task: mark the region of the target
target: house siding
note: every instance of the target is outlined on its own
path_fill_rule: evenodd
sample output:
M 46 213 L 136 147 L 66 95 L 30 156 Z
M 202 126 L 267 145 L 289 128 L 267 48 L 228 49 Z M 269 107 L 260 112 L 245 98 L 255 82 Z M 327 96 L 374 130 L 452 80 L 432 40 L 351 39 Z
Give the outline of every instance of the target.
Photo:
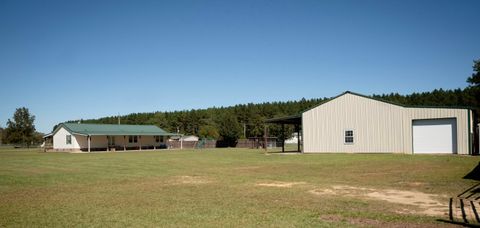
M 80 148 L 79 141 L 78 143 L 77 136 L 79 135 L 74 135 L 72 134 L 64 128 L 62 126 L 53 136 L 53 149 L 60 149 L 75 150 L 79 150 Z M 71 144 L 66 144 L 66 137 L 67 135 L 71 135 L 72 136 L 71 138 L 72 140 Z
M 140 145 L 143 147 L 150 147 L 155 146 L 159 147 L 160 143 L 156 143 L 155 140 L 154 136 L 143 136 L 139 137 L 137 143 L 129 143 L 129 136 L 126 136 L 124 142 L 124 136 L 110 136 L 115 138 L 115 143 L 116 147 L 123 148 L 125 142 L 125 144 L 126 148 L 139 147 Z M 103 135 L 99 136 L 91 136 L 91 148 L 107 148 L 108 144 L 108 140 L 107 136 Z M 85 136 L 77 136 L 80 148 L 84 150 L 88 149 L 88 144 L 87 137 Z

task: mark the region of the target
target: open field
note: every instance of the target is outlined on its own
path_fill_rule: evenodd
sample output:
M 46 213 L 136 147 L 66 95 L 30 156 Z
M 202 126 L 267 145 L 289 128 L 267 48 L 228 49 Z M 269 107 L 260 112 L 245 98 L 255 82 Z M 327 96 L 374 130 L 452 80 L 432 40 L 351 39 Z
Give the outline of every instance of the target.
M 478 182 L 462 178 L 478 164 L 480 158 L 467 156 L 431 156 L 352 154 L 284 155 L 274 153 L 266 155 L 260 150 L 238 149 L 187 150 L 181 151 L 155 151 L 79 154 L 57 153 L 40 153 L 36 150 L 1 149 L 0 154 L 0 227 L 11 226 L 99 227 L 112 226 L 163 226 L 238 227 L 249 226 L 300 227 L 376 226 L 381 227 L 408 226 L 427 227 L 452 225 L 436 220 L 448 218 L 448 199 Z

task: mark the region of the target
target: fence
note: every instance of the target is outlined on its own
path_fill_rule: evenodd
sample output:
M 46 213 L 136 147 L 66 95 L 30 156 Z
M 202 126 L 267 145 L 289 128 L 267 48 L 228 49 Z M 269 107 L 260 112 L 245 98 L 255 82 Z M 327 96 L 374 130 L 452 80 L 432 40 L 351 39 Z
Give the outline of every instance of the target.
M 167 144 L 168 148 L 171 149 L 181 149 L 179 148 L 188 149 L 195 149 L 212 148 L 216 148 L 217 146 L 217 140 L 213 140 L 201 139 L 203 140 L 195 141 L 182 141 L 184 142 L 176 141 L 168 141 Z
M 168 141 L 167 143 L 167 147 L 170 149 L 181 149 L 179 148 L 188 149 L 194 149 L 196 147 L 197 141 Z
M 198 142 L 198 143 L 196 147 L 197 149 L 210 148 L 216 148 L 217 146 L 217 140 L 213 140 L 203 139 L 199 141 Z
M 251 137 L 253 138 L 243 139 L 239 139 L 236 146 L 238 148 L 247 148 L 254 149 L 265 148 L 265 138 L 261 137 Z M 276 147 L 278 146 L 277 139 L 276 137 L 268 137 L 267 140 L 267 148 L 271 148 Z

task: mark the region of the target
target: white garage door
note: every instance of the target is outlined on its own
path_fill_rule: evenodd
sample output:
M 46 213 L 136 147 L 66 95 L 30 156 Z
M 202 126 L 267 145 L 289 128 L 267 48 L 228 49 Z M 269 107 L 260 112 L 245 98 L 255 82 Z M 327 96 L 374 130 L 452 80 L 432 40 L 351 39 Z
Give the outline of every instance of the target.
M 418 154 L 425 153 L 457 153 L 457 145 L 456 141 L 457 137 L 456 132 L 456 119 L 452 118 L 446 119 L 417 120 L 414 120 L 412 124 L 413 128 L 413 152 Z

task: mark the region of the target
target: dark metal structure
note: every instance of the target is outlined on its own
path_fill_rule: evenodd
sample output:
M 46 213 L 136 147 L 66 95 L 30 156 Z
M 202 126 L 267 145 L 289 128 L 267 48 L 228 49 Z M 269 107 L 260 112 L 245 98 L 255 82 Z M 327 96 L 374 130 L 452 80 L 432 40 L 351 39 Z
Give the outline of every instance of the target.
M 297 114 L 299 115 L 294 115 L 285 117 L 275 118 L 265 120 L 265 123 L 270 124 L 280 124 L 282 128 L 282 136 L 281 141 L 282 139 L 282 152 L 285 152 L 285 124 L 294 125 L 295 131 L 296 133 L 297 131 L 297 136 L 298 140 L 297 149 L 298 152 L 301 152 L 301 146 L 303 139 L 303 135 L 301 134 L 302 118 L 301 114 Z M 265 131 L 265 138 L 266 136 L 266 129 Z

